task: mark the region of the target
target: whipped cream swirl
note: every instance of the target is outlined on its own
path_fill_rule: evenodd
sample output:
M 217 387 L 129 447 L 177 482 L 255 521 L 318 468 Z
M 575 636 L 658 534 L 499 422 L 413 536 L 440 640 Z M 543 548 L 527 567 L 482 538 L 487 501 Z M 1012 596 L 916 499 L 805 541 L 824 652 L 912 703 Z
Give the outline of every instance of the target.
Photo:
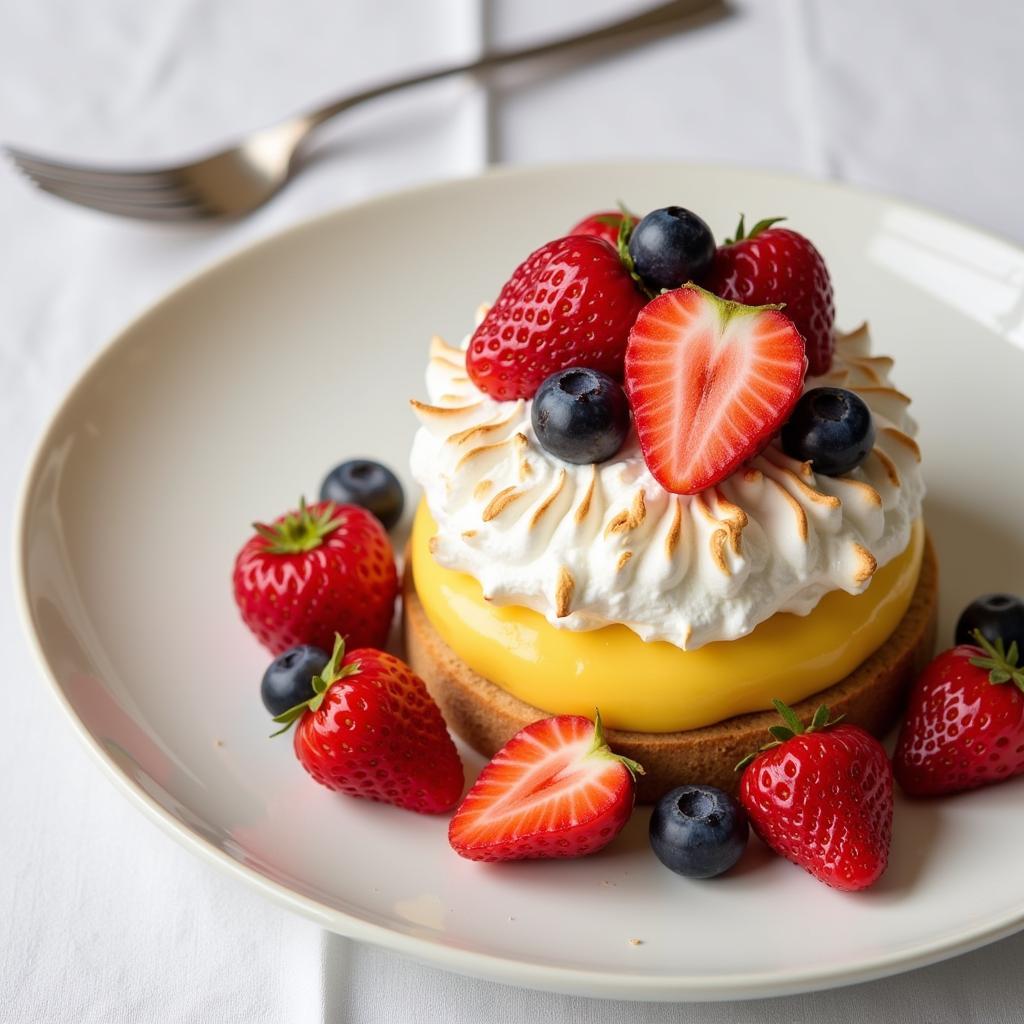
M 566 463 L 541 448 L 532 431 L 530 401 L 497 402 L 480 392 L 466 375 L 464 351 L 433 338 L 427 375 L 428 403 L 412 401 L 420 422 L 410 462 L 438 527 L 431 551 L 442 566 L 475 576 L 490 602 L 533 608 L 557 628 L 581 631 L 621 622 L 647 641 L 664 640 L 684 649 L 744 636 L 776 612 L 809 613 L 826 593 L 839 589 L 855 594 L 866 590 L 877 568 L 906 550 L 924 493 L 915 425 L 907 411 L 909 399 L 890 385 L 891 358 L 872 355 L 867 325 L 838 336 L 834 363 L 828 375 L 808 380 L 805 387 L 840 386 L 856 392 L 871 408 L 876 428 L 875 448 L 861 465 L 844 477 L 826 477 L 784 454 L 777 440 L 720 484 L 690 497 L 667 493 L 649 473 L 633 430 L 618 455 L 604 464 L 579 466 Z

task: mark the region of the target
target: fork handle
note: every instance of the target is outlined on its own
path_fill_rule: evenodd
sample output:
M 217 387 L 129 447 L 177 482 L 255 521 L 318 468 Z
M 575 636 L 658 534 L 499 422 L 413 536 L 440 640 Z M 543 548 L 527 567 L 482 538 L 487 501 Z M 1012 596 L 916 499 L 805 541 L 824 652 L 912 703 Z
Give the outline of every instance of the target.
M 715 9 L 724 7 L 723 0 L 669 0 L 634 16 L 579 34 L 573 34 L 543 43 L 490 54 L 471 61 L 445 66 L 428 71 L 395 79 L 347 96 L 309 112 L 301 118 L 308 130 L 360 104 L 403 89 L 432 82 L 449 76 L 490 70 L 516 62 L 550 55 L 570 49 L 616 38 L 630 33 L 653 29 L 686 18 L 708 13 Z

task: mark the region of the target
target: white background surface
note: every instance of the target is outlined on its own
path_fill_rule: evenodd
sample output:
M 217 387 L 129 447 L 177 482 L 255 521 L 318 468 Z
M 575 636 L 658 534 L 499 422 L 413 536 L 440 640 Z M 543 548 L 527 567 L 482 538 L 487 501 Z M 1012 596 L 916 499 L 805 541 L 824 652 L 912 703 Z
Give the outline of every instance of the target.
M 922 0 L 844 4 L 822 0 L 750 0 L 719 24 L 593 65 L 509 76 L 485 93 L 475 82 L 452 82 L 377 105 L 324 132 L 311 165 L 287 192 L 241 225 L 166 229 L 106 219 L 35 195 L 7 169 L 0 171 L 0 531 L 9 536 L 15 489 L 33 440 L 82 365 L 120 326 L 177 281 L 218 256 L 309 215 L 394 187 L 475 171 L 491 160 L 532 162 L 629 155 L 727 161 L 834 177 L 903 194 L 1024 242 L 1024 207 L 1018 200 L 1024 162 L 1018 56 L 1024 16 L 1018 4 Z M 750 1004 L 639 1006 L 549 996 L 459 978 L 339 939 L 287 915 L 195 860 L 140 817 L 100 776 L 46 692 L 16 624 L 10 587 L 0 590 L 7 722 L 0 758 L 0 1021 L 146 1021 L 511 1022 L 697 1021 L 702 1022 L 1019 1021 L 1024 937 L 897 979 L 829 993 Z M 0 138 L 46 151 L 99 159 L 169 156 L 271 120 L 314 99 L 397 71 L 476 51 L 486 22 L 475 0 L 381 2 L 173 0 L 158 5 L 122 0 L 43 0 L 4 7 L 0 17 Z M 504 1 L 491 10 L 492 33 L 509 41 L 625 6 L 628 0 Z M 7 545 L 0 556 L 9 577 Z

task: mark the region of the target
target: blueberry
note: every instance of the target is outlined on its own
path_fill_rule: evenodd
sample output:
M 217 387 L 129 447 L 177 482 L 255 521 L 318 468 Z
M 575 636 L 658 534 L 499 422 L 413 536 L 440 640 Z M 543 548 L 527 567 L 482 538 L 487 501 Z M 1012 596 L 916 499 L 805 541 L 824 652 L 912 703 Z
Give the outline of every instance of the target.
M 562 460 L 576 464 L 596 463 L 609 459 L 619 451 L 628 433 L 630 416 L 628 400 L 621 386 L 604 373 L 589 368 L 573 367 L 556 372 L 544 380 L 534 396 L 532 408 L 532 423 L 537 439 L 544 448 Z
M 722 790 L 712 786 L 686 785 L 677 788 L 664 795 L 656 804 L 650 820 L 650 842 L 655 853 L 662 863 L 676 873 L 691 878 L 709 878 L 722 874 L 736 864 L 744 851 L 748 840 L 749 828 L 745 813 L 736 801 Z
M 261 682 L 261 695 L 264 705 L 271 714 L 275 716 L 313 697 L 312 678 L 322 672 L 329 660 L 329 655 L 320 648 L 310 645 L 300 645 L 291 648 L 278 656 L 267 669 Z
M 1024 653 L 1024 600 L 1013 595 L 998 593 L 979 596 L 965 608 L 956 624 L 955 639 L 956 644 L 977 644 L 971 633 L 977 629 L 992 643 L 1000 637 L 1007 649 L 1016 640 L 1020 651 Z
M 629 242 L 629 251 L 635 270 L 647 285 L 655 289 L 675 288 L 691 281 L 697 281 L 708 271 L 715 253 L 715 240 L 709 227 L 700 217 L 677 205 L 651 211 L 633 229 Z
M 815 472 L 830 476 L 839 476 L 849 472 L 861 463 L 874 446 L 875 430 L 870 410 L 856 394 L 841 388 L 820 387 L 806 392 L 798 401 L 788 421 L 782 428 L 781 439 L 783 450 L 792 457 L 801 461 L 810 461 Z
M 404 494 L 402 486 L 395 474 L 387 467 L 373 460 L 357 459 L 345 462 L 334 468 L 323 481 L 320 492 L 320 501 L 331 501 L 341 504 L 354 504 L 365 508 L 377 517 L 386 529 L 390 530 L 400 520 L 404 507 Z

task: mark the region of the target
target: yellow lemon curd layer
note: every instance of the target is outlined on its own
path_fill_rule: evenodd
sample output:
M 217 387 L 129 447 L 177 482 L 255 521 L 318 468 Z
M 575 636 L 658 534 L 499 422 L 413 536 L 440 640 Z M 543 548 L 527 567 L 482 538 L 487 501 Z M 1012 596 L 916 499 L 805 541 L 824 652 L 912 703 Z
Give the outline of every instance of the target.
M 780 612 L 760 624 L 748 636 L 684 651 L 666 642 L 645 642 L 625 625 L 615 624 L 587 632 L 558 629 L 537 612 L 520 606 L 496 606 L 486 601 L 474 577 L 438 566 L 428 547 L 437 527 L 424 501 L 415 518 L 411 544 L 413 580 L 425 613 L 440 636 L 471 669 L 526 702 L 549 713 L 592 715 L 597 706 L 608 727 L 654 733 L 696 729 L 742 713 L 770 708 L 772 697 L 793 703 L 829 687 L 850 673 L 889 638 L 910 604 L 921 566 L 924 538 L 922 522 L 916 521 L 907 550 L 878 570 L 867 590 L 859 596 L 833 590 L 805 617 Z

